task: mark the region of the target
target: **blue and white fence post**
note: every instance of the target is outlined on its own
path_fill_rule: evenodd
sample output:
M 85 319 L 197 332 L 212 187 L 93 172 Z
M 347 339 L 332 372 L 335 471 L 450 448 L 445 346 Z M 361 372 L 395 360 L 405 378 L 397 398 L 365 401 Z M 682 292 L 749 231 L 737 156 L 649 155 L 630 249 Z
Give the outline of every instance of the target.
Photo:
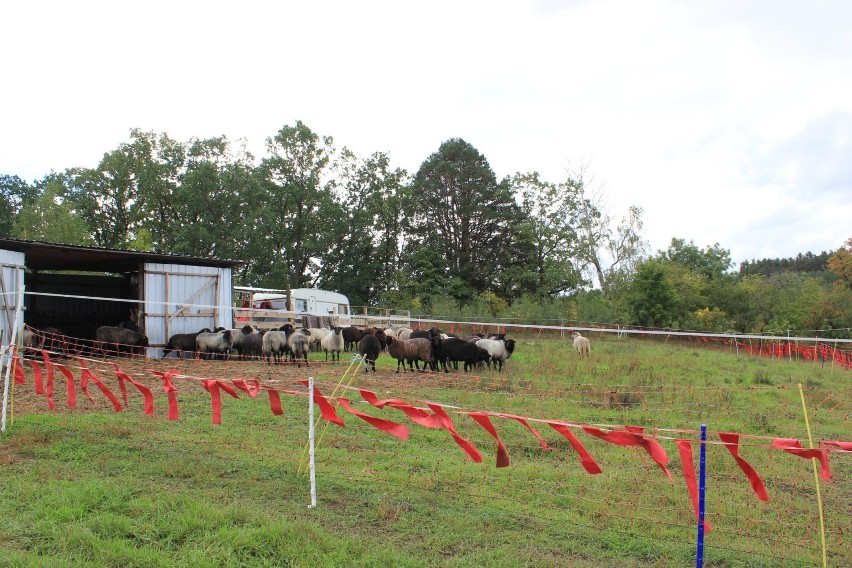
M 699 470 L 698 521 L 697 547 L 696 558 L 696 568 L 702 568 L 704 561 L 705 504 L 706 470 L 706 424 L 701 424 L 701 442 L 699 454 Z

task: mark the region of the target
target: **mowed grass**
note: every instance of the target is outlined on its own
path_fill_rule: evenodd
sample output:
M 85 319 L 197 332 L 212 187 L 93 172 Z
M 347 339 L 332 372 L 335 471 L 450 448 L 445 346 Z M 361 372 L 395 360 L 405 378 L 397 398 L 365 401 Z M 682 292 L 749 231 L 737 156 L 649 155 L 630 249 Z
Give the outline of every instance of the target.
M 459 433 L 483 453 L 482 464 L 467 458 L 447 431 L 423 428 L 391 408 L 380 410 L 361 402 L 357 389 L 339 390 L 359 411 L 409 426 L 411 436 L 405 441 L 387 435 L 337 406 L 346 428 L 320 422 L 317 434 L 317 507 L 311 509 L 305 454 L 308 421 L 306 396 L 281 394 L 284 416 L 273 416 L 266 396 L 233 398 L 223 393 L 221 426 L 211 424 L 210 395 L 191 379 L 176 379 L 181 415 L 178 421 L 166 420 L 166 399 L 158 380 L 147 381 L 155 395 L 156 416 L 143 416 L 139 393 L 130 389 L 131 408 L 116 414 L 92 388 L 98 406 L 79 396 L 75 411 L 65 405 L 63 381 L 56 386 L 57 411 L 22 404 L 33 383 L 16 387 L 19 408 L 0 442 L 0 566 L 693 566 L 697 526 L 673 438 L 693 439 L 702 422 L 710 431 L 743 433 L 740 452 L 764 480 L 771 500 L 760 502 L 726 448 L 714 443 L 708 447 L 706 566 L 821 566 L 820 528 L 811 462 L 767 447 L 773 437 L 797 438 L 808 445 L 798 385 L 803 383 L 814 438 L 850 440 L 849 409 L 852 372 L 832 365 L 753 357 L 723 347 L 592 334 L 592 358 L 580 359 L 567 339 L 534 335 L 518 337 L 518 348 L 502 372 L 395 374 L 396 363 L 382 354 L 377 375 L 347 374 L 352 385 L 423 407 L 426 401 L 444 404 Z M 600 475 L 586 474 L 569 442 L 545 423 L 549 419 L 591 424 L 641 426 L 658 437 L 670 460 L 671 482 L 643 450 L 610 445 L 577 429 L 572 430 L 604 470 Z M 252 362 L 188 362 L 181 367 L 184 374 L 207 378 L 257 377 L 278 388 L 305 391 L 293 379 L 315 376 L 323 393 L 330 396 L 349 363 L 325 364 L 322 354 L 312 354 L 312 368 L 282 370 Z M 822 485 L 829 566 L 852 566 L 847 539 L 852 529 L 852 459 L 835 453 L 831 462 L 834 481 Z M 464 412 L 476 410 L 526 417 L 549 449 L 516 419 L 490 417 L 511 457 L 510 467 L 495 468 L 496 441 Z M 118 363 L 128 369 L 168 369 L 160 361 Z M 98 373 L 117 394 L 107 372 Z

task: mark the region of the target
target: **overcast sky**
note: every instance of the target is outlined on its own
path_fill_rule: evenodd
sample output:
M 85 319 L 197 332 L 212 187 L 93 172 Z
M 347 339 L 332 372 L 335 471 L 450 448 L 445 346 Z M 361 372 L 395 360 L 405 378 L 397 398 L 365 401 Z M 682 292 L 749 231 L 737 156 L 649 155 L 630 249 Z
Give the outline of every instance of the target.
M 193 2 L 188 1 L 106 2 L 4 2 L 0 8 L 0 173 L 18 175 L 28 181 L 74 166 L 96 167 L 104 153 L 129 140 L 130 128 L 166 133 L 178 140 L 223 135 L 244 140 L 255 156 L 263 156 L 266 139 L 297 120 L 364 157 L 377 151 L 387 152 L 393 165 L 412 172 L 448 138 L 464 138 L 485 156 L 498 177 L 535 170 L 554 183 L 583 166 L 594 188 L 603 192 L 610 213 L 619 218 L 631 204 L 644 208 L 645 236 L 655 252 L 677 237 L 704 247 L 717 243 L 731 251 L 734 262 L 837 250 L 852 233 L 852 1 L 748 1 L 433 1 Z

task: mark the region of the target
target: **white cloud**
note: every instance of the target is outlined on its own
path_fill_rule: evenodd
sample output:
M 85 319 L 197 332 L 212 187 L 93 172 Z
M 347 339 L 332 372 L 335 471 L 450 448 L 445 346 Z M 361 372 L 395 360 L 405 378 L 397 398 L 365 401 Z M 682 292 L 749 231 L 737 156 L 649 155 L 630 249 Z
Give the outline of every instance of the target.
M 75 3 L 36 1 L 4 4 L 0 64 L 5 83 L 0 95 L 0 171 L 35 180 L 51 170 L 95 165 L 103 154 L 126 140 L 131 127 L 164 132 L 179 140 L 225 134 L 232 139 L 245 138 L 254 154 L 263 155 L 265 139 L 296 119 L 361 155 L 387 151 L 393 164 L 413 172 L 447 138 L 462 137 L 483 152 L 499 177 L 533 169 L 555 182 L 583 162 L 609 195 L 617 216 L 632 204 L 642 206 L 653 250 L 665 248 L 673 237 L 730 248 L 735 261 L 838 249 L 848 237 L 852 199 L 848 137 L 852 113 L 851 4 L 835 1 L 806 4 L 786 1 L 689 3 L 662 1 L 553 2 L 319 2 L 311 3 L 221 2 Z

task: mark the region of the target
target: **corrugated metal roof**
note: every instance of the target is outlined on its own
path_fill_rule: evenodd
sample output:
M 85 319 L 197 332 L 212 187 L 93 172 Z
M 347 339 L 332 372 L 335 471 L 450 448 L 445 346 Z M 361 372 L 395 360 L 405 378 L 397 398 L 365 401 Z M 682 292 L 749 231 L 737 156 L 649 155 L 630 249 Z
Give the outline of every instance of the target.
M 0 249 L 21 252 L 25 254 L 27 270 L 70 270 L 117 273 L 138 271 L 141 263 L 148 262 L 168 263 L 231 268 L 243 264 L 242 261 L 163 254 L 124 250 L 119 250 L 59 244 L 36 241 L 28 241 L 0 238 Z

